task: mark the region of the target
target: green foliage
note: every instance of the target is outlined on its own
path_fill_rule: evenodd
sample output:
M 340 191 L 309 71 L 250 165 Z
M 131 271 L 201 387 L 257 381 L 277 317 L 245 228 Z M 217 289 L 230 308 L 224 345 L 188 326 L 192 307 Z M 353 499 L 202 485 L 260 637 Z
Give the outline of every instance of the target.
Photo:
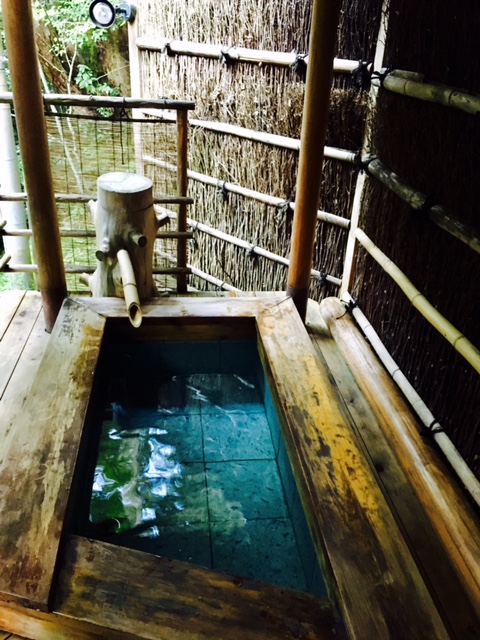
M 108 35 L 107 31 L 94 26 L 89 17 L 89 0 L 35 0 L 33 5 L 36 19 L 47 26 L 53 38 L 51 50 L 62 62 L 69 80 L 74 80 L 80 89 L 89 93 L 97 95 L 116 95 L 115 90 L 100 79 L 104 76 L 98 54 L 99 50 L 99 44 L 108 40 Z M 118 28 L 115 24 L 111 29 Z

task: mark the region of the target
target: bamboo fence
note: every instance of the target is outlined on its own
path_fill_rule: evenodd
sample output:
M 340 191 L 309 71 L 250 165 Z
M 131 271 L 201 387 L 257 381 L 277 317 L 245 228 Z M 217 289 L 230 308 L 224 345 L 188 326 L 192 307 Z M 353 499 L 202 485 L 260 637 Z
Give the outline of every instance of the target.
M 304 73 L 289 67 L 297 58 L 296 52 L 307 52 L 311 6 L 310 2 L 280 3 L 270 0 L 212 3 L 202 0 L 185 5 L 156 6 L 141 0 L 138 7 L 137 45 L 170 43 L 165 52 L 139 49 L 143 96 L 195 100 L 195 117 L 191 119 L 189 169 L 192 175 L 215 176 L 223 187 L 190 179 L 189 193 L 195 201 L 190 214 L 193 219 L 280 256 L 288 256 L 293 207 L 281 207 L 280 202 L 294 202 L 304 87 Z M 327 143 L 333 157 L 325 159 L 322 192 L 317 208 L 345 220 L 337 227 L 319 219 L 313 268 L 337 279 L 341 276 L 346 236 L 342 228 L 349 224 L 345 212 L 350 210 L 355 178 L 352 162 L 362 143 L 367 97 L 353 89 L 349 73 L 339 73 L 335 80 Z M 189 264 L 243 290 L 280 290 L 286 287 L 286 274 L 284 266 L 248 254 L 245 250 L 204 234 L 197 234 L 196 242 L 190 246 Z M 350 1 L 344 3 L 339 32 L 337 58 L 353 61 L 372 59 L 382 2 L 376 1 L 362 8 Z M 316 298 L 336 293 L 337 287 L 320 278 L 312 280 L 311 295 Z M 243 187 L 256 194 L 275 194 L 280 200 L 273 203 L 266 199 L 241 193 L 229 185 Z M 225 47 L 241 64 L 221 64 L 217 55 Z M 276 58 L 275 52 L 290 52 L 282 60 L 283 66 L 265 62 Z M 194 278 L 191 282 L 200 289 L 208 285 Z M 194 49 L 201 55 L 179 54 Z M 272 146 L 272 142 L 279 142 L 287 148 Z M 159 157 L 153 148 L 150 157 Z
M 360 225 L 368 236 L 428 298 L 432 305 L 475 345 L 480 345 L 479 298 L 480 264 L 479 255 L 432 223 L 430 212 L 435 207 L 455 213 L 454 219 L 467 230 L 466 240 L 473 243 L 479 235 L 478 203 L 480 199 L 479 129 L 477 120 L 468 112 L 433 102 L 401 96 L 386 90 L 379 90 L 368 151 L 377 157 L 407 186 L 415 186 L 417 205 L 426 196 L 422 209 L 415 213 L 411 207 L 376 179 L 366 179 Z M 390 352 L 418 392 L 441 422 L 444 429 L 476 475 L 480 478 L 480 380 L 478 374 L 425 320 L 411 305 L 397 286 L 361 246 L 357 252 L 354 278 L 349 288 Z M 478 2 L 468 0 L 454 7 L 446 0 L 441 0 L 433 5 L 425 0 L 413 4 L 403 0 L 396 0 L 388 13 L 389 25 L 384 60 L 374 68 L 394 70 L 385 77 L 423 84 L 455 88 L 473 97 L 480 95 L 480 63 L 472 33 L 474 16 L 478 16 Z

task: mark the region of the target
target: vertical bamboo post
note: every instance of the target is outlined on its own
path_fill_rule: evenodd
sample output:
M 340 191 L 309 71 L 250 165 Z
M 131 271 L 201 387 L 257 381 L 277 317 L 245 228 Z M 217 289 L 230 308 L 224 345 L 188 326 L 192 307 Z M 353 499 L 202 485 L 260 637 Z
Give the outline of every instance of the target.
M 62 303 L 67 294 L 65 275 L 55 201 L 43 105 L 34 32 L 32 9 L 30 0 L 2 0 L 3 17 L 14 97 L 14 103 L 21 154 L 22 158 L 35 251 L 38 267 L 37 282 L 42 298 L 47 331 L 51 332 Z
M 187 196 L 188 178 L 187 174 L 188 162 L 187 156 L 188 148 L 188 112 L 180 109 L 177 113 L 177 195 L 182 196 Z M 177 266 L 182 267 L 187 267 L 187 238 L 178 238 L 177 243 Z M 177 230 L 183 232 L 187 230 L 187 205 L 183 203 L 178 205 Z M 177 292 L 184 293 L 187 291 L 187 274 L 177 274 Z
M 129 68 L 130 74 L 130 94 L 132 98 L 142 98 L 142 88 L 140 68 L 140 59 L 139 50 L 136 43 L 138 34 L 137 19 L 133 23 L 129 22 L 128 27 Z M 134 144 L 136 167 L 136 173 L 140 174 L 144 174 L 143 148 L 141 130 L 141 124 L 137 122 L 133 123 Z M 140 119 L 143 115 L 141 110 L 133 109 L 132 114 L 133 119 Z
M 341 2 L 337 0 L 314 0 L 310 38 L 309 53 L 302 125 L 295 211 L 293 223 L 289 269 L 288 273 L 287 294 L 291 296 L 301 317 L 305 320 L 312 264 L 318 203 L 322 173 L 323 153 L 328 115 L 337 29 Z

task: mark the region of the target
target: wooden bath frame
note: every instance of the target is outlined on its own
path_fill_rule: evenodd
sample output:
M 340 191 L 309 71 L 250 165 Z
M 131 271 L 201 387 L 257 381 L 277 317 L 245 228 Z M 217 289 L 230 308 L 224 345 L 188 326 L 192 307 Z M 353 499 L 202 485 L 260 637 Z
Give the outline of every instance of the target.
M 349 638 L 448 638 L 444 626 L 383 495 L 341 409 L 327 366 L 320 360 L 290 297 L 271 293 L 259 297 L 219 298 L 195 297 L 155 299 L 142 306 L 144 321 L 139 331 L 130 326 L 122 299 L 66 299 L 35 379 L 17 419 L 10 425 L 3 462 L 0 468 L 0 508 L 2 515 L 0 538 L 0 628 L 37 638 L 63 637 L 103 637 L 107 628 L 109 638 L 228 639 L 245 638 L 342 638 L 344 623 Z M 190 340 L 255 339 L 273 396 L 296 481 L 315 546 L 331 594 L 331 602 L 257 582 L 222 575 L 209 570 L 76 536 L 63 529 L 102 341 L 110 332 L 128 340 Z M 335 624 L 336 606 L 343 622 Z

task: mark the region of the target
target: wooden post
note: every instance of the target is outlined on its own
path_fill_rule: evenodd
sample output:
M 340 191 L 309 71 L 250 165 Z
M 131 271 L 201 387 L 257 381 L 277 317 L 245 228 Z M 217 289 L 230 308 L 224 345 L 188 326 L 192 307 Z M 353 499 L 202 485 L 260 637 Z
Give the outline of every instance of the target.
M 186 197 L 188 184 L 187 168 L 188 164 L 187 152 L 188 148 L 188 112 L 180 109 L 177 113 L 177 195 Z M 186 267 L 187 263 L 187 240 L 184 238 L 179 238 L 177 242 L 177 266 L 182 267 Z M 180 204 L 178 209 L 177 224 L 177 230 L 184 233 L 187 229 L 187 209 L 186 204 Z M 187 291 L 187 274 L 178 274 L 177 279 L 177 292 L 184 293 Z
M 291 296 L 301 317 L 305 320 L 312 264 L 318 201 L 322 174 L 323 152 L 328 114 L 336 38 L 340 7 L 340 0 L 314 0 L 306 86 L 302 127 L 295 211 L 293 224 L 287 294 Z
M 63 301 L 67 294 L 65 276 L 53 185 L 36 49 L 31 5 L 30 0 L 2 0 L 3 17 L 14 97 L 14 103 L 20 147 L 23 164 L 36 259 L 38 264 L 37 284 L 42 296 L 47 331 L 51 331 Z
M 157 227 L 153 206 L 152 181 L 147 177 L 129 173 L 113 172 L 100 176 L 97 181 L 98 193 L 98 201 L 90 206 L 94 214 L 97 243 L 96 257 L 99 263 L 94 275 L 82 277 L 82 281 L 88 284 L 94 296 L 110 296 L 125 297 L 130 320 L 135 328 L 141 325 L 140 300 L 153 296 L 156 292 L 152 274 L 153 253 Z

